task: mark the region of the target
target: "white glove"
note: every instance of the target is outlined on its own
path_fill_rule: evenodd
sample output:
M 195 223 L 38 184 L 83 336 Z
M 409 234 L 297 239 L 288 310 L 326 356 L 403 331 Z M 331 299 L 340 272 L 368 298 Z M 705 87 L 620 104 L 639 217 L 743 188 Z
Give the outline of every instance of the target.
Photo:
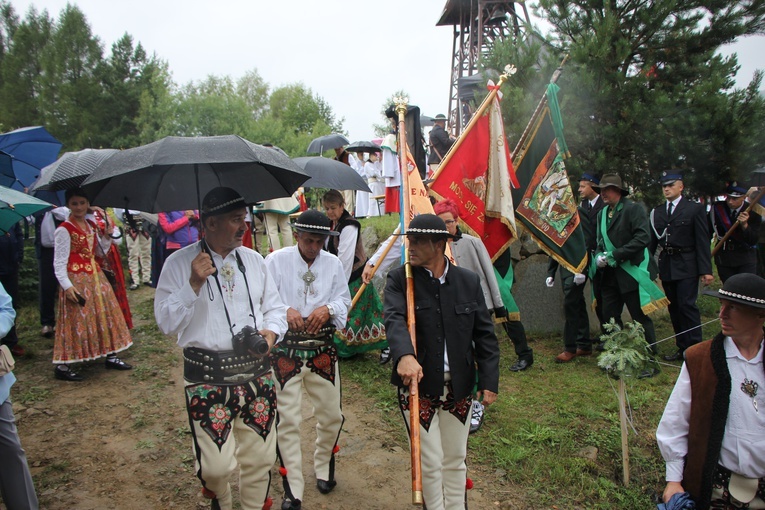
M 545 281 L 545 283 L 548 288 L 552 288 L 554 285 L 554 278 L 552 277 L 547 277 Z
M 584 274 L 578 273 L 574 275 L 573 280 L 576 285 L 580 285 L 584 284 L 586 280 L 586 276 Z
M 608 264 L 607 259 L 607 255 L 605 254 L 599 254 L 596 259 L 596 264 L 598 268 L 605 268 Z

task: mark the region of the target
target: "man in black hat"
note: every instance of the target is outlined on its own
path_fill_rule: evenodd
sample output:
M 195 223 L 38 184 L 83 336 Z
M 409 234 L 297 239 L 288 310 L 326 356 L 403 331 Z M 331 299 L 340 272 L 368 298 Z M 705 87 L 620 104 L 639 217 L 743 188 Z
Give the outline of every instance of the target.
M 700 312 L 696 304 L 699 280 L 704 285 L 708 285 L 713 281 L 709 235 L 705 210 L 702 204 L 684 198 L 682 194 L 684 186 L 682 173 L 678 170 L 664 171 L 659 181 L 666 201 L 650 212 L 651 234 L 651 243 L 649 251 L 653 255 L 658 247 L 662 248 L 659 254 L 659 274 L 665 294 L 669 300 L 668 309 L 676 337 L 677 352 L 663 357 L 668 361 L 682 361 L 684 350 L 702 340 Z
M 433 119 L 434 125 L 429 134 L 430 144 L 430 149 L 428 157 L 428 164 L 431 172 L 435 172 L 443 158 L 454 143 L 456 138 L 451 137 L 445 129 L 446 121 L 446 116 L 443 114 L 439 114 Z
M 663 496 L 666 503 L 675 495 L 687 491 L 699 509 L 716 508 L 765 508 L 765 456 L 762 451 L 765 440 L 765 400 L 759 389 L 765 387 L 765 372 L 763 365 L 765 310 L 765 279 L 751 273 L 730 276 L 719 291 L 703 291 L 720 299 L 720 317 L 721 332 L 713 339 L 688 348 L 682 369 L 656 432 L 657 441 L 666 465 L 666 486 Z
M 407 299 L 405 267 L 396 268 L 388 273 L 385 294 L 385 325 L 393 363 L 392 383 L 398 387 L 399 403 L 408 429 L 410 390 L 419 391 L 423 499 L 427 508 L 433 510 L 465 508 L 467 471 L 465 461 L 470 422 L 470 414 L 477 367 L 478 381 L 477 399 L 488 405 L 494 402 L 498 391 L 499 369 L 499 348 L 490 314 L 486 307 L 479 277 L 474 272 L 452 265 L 444 255 L 447 239 L 451 238 L 443 219 L 431 214 L 421 214 L 412 220 L 407 230 L 409 263 L 412 267 L 416 308 L 416 353 L 407 326 Z
M 174 252 L 165 262 L 157 287 L 154 307 L 156 320 L 162 333 L 176 335 L 178 344 L 183 348 L 186 405 L 192 434 L 196 473 L 202 483 L 204 495 L 213 500 L 211 509 L 232 509 L 232 497 L 229 481 L 237 464 L 240 472 L 240 498 L 242 509 L 258 510 L 269 505 L 270 472 L 276 457 L 276 434 L 273 430 L 276 414 L 276 396 L 267 352 L 287 330 L 283 302 L 261 256 L 252 250 L 242 246 L 247 208 L 244 199 L 232 188 L 219 187 L 212 190 L 203 198 L 201 220 L 205 234 L 204 239 Z
M 709 212 L 710 227 L 715 241 L 719 242 L 734 225 L 738 223 L 737 227 L 714 256 L 715 263 L 720 278 L 723 283 L 734 274 L 743 273 L 756 273 L 756 246 L 758 239 L 759 229 L 762 219 L 759 214 L 752 212 L 747 212 L 748 204 L 746 198 L 747 189 L 736 182 L 731 182 L 726 187 L 726 200 L 715 202 Z
M 603 302 L 603 319 L 607 322 L 613 319 L 620 325 L 622 310 L 626 306 L 632 319 L 640 323 L 645 330 L 645 338 L 652 347 L 656 340 L 653 322 L 646 314 L 668 304 L 666 298 L 653 282 L 656 276 L 656 269 L 648 250 L 651 239 L 648 218 L 642 206 L 626 198 L 629 192 L 624 185 L 620 176 L 616 174 L 605 174 L 600 181 L 601 196 L 606 206 L 598 214 L 596 263 L 601 279 L 601 294 Z M 653 370 L 640 375 L 647 378 L 656 374 Z
M 300 435 L 302 390 L 306 391 L 312 403 L 316 420 L 316 449 L 314 455 L 314 468 L 319 492 L 326 494 L 332 491 L 336 485 L 334 472 L 337 444 L 344 419 L 341 407 L 341 390 L 338 354 L 333 339 L 335 329 L 345 327 L 351 299 L 344 269 L 339 258 L 323 249 L 328 237 L 340 235 L 331 229 L 331 222 L 325 214 L 315 210 L 307 210 L 298 217 L 293 227 L 296 232 L 297 245 L 283 248 L 270 254 L 266 259 L 266 264 L 274 279 L 280 295 L 285 304 L 289 329 L 272 355 L 279 408 L 277 446 L 285 495 L 281 510 L 299 510 L 302 506 L 305 484 L 302 472 L 302 457 Z

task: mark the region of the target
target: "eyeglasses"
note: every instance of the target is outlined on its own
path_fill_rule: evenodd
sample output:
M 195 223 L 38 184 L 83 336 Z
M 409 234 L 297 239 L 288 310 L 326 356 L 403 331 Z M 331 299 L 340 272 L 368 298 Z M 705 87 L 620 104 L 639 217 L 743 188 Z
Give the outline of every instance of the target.
M 457 222 L 455 221 L 457 220 L 446 220 L 443 222 L 447 225 L 451 225 Z

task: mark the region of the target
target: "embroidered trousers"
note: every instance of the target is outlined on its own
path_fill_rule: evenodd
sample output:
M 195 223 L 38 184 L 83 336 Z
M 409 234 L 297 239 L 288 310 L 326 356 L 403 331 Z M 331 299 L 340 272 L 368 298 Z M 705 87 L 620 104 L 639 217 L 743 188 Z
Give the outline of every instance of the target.
M 126 235 L 126 244 L 128 252 L 128 261 L 132 282 L 138 284 L 151 282 L 152 239 L 139 232 L 134 240 L 130 234 Z
M 302 392 L 304 387 L 313 405 L 316 422 L 316 448 L 314 454 L 314 469 L 316 478 L 327 481 L 334 481 L 334 452 L 344 420 L 341 407 L 341 392 L 339 370 L 335 348 L 323 348 L 315 357 L 305 360 L 305 367 L 303 360 L 292 352 L 276 352 L 277 360 L 272 362 L 277 380 L 276 393 L 279 406 L 277 425 L 278 441 L 278 454 L 287 473 L 284 479 L 285 497 L 302 501 L 305 483 L 302 471 L 302 459 L 300 435 Z M 331 371 L 326 366 L 327 362 L 332 363 Z
M 238 463 L 240 471 L 239 483 L 241 508 L 245 510 L 261 510 L 268 495 L 271 477 L 270 472 L 276 458 L 276 432 L 271 430 L 275 420 L 276 408 L 271 372 L 250 382 L 236 386 L 221 386 L 186 382 L 185 392 L 195 458 L 196 473 L 206 490 L 214 494 L 222 510 L 232 510 L 232 495 L 229 481 Z
M 420 435 L 423 500 L 428 510 L 466 510 L 466 491 L 467 469 L 466 462 L 467 446 L 470 424 L 468 409 L 472 402 L 471 398 L 464 399 L 455 405 L 450 396 L 450 387 L 446 385 L 437 403 L 420 395 Z M 408 401 L 409 391 L 399 387 L 399 401 L 402 414 L 407 430 L 408 437 L 410 437 Z

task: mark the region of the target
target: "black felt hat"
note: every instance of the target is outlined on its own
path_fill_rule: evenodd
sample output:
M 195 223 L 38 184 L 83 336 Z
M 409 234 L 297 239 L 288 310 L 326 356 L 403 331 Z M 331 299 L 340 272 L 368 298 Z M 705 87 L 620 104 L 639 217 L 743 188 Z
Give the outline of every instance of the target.
M 202 202 L 202 209 L 201 214 L 206 217 L 214 216 L 224 214 L 234 210 L 243 208 L 247 205 L 244 199 L 238 192 L 231 188 L 227 187 L 217 187 L 206 194 Z
M 765 280 L 755 274 L 741 273 L 732 276 L 726 280 L 721 289 L 717 290 L 704 290 L 703 294 L 738 303 L 761 309 L 765 308 Z
M 330 219 L 324 214 L 317 210 L 309 209 L 300 214 L 293 226 L 293 228 L 301 232 L 305 232 L 315 234 L 335 236 L 339 235 L 339 232 L 332 230 Z
M 439 217 L 433 214 L 421 214 L 414 217 L 403 235 L 426 235 L 443 237 L 448 238 L 455 238 L 449 232 L 443 220 Z

